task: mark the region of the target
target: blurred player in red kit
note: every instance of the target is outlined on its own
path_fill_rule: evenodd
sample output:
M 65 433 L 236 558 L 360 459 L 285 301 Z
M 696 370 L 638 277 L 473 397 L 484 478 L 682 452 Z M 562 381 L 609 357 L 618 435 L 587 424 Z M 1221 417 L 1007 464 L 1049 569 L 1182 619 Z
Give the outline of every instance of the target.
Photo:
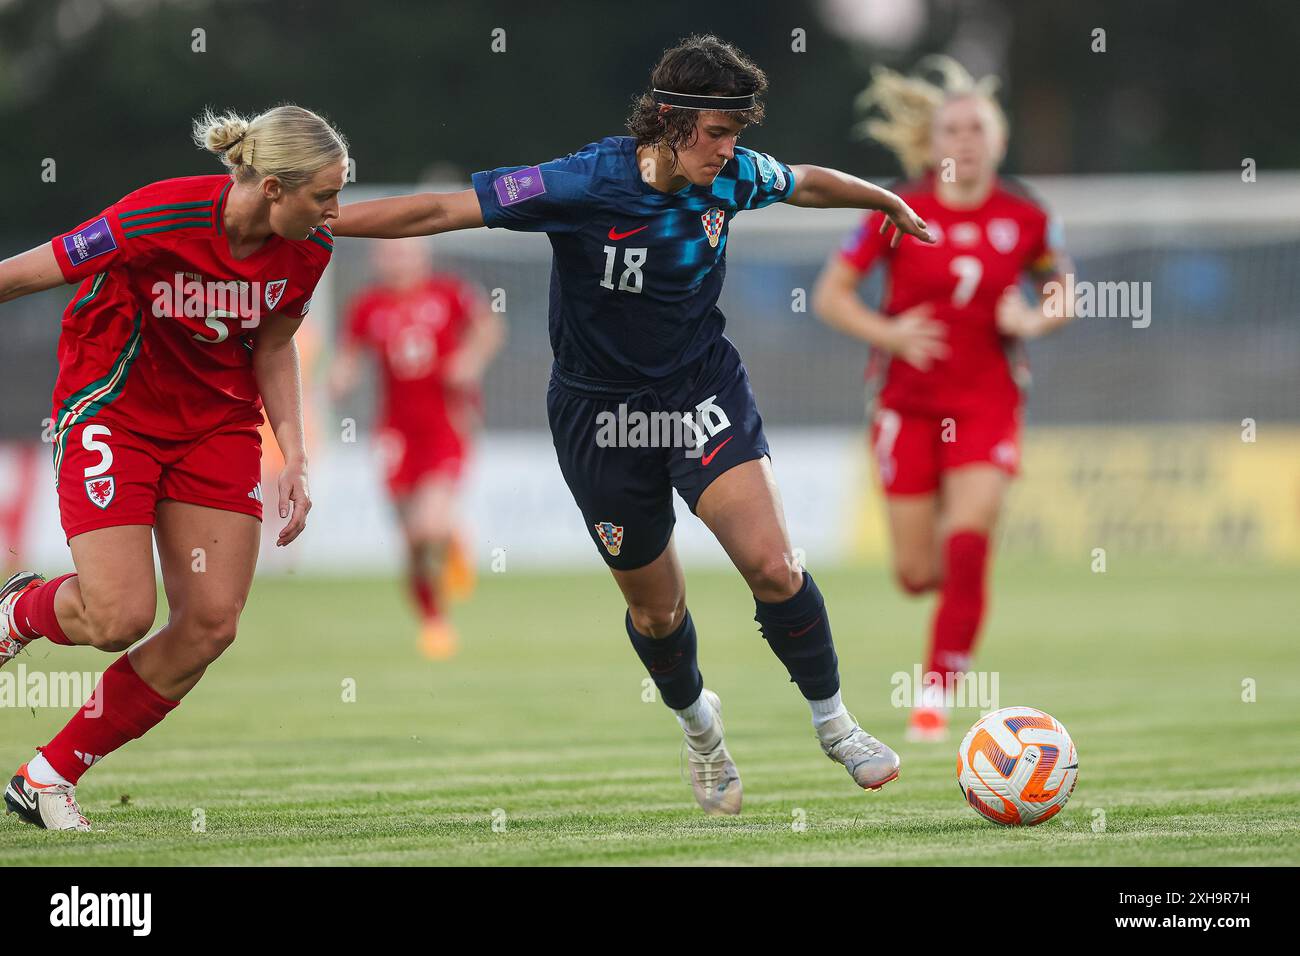
M 945 739 L 948 728 L 944 692 L 969 665 L 985 609 L 989 540 L 1019 461 L 1022 397 L 1008 352 L 1070 320 L 1072 307 L 1047 308 L 1047 285 L 1069 271 L 1052 218 L 1021 186 L 997 176 L 1007 142 L 1007 126 L 990 77 L 976 83 L 960 65 L 945 57 L 930 58 L 939 81 L 879 69 L 861 101 L 881 114 L 866 124 L 867 133 L 893 150 L 911 181 L 894 188 L 927 223 L 937 242 L 891 245 L 881 232 L 882 216 L 873 213 L 824 268 L 814 292 L 814 308 L 826 323 L 873 346 L 868 379 L 884 376 L 872 416 L 870 442 L 887 505 L 895 574 L 901 589 L 912 595 L 938 590 L 925 682 L 908 728 L 909 740 Z M 877 264 L 888 271 L 882 315 L 866 306 L 856 292 L 859 282 Z M 1017 286 L 1026 273 L 1042 291 L 1037 302 L 1028 302 Z
M 461 595 L 472 586 L 473 567 L 456 535 L 461 478 L 481 414 L 481 382 L 485 370 L 505 340 L 505 325 L 473 286 L 453 274 L 434 271 L 425 239 L 414 238 L 375 242 L 373 263 L 378 282 L 358 295 L 348 309 L 339 353 L 331 374 L 331 394 L 336 403 L 356 384 L 362 351 L 374 351 L 381 374 L 382 406 L 377 437 L 389 489 L 405 537 L 409 587 L 421 620 L 421 650 L 432 659 L 444 659 L 456 653 L 457 637 L 445 613 L 445 599 Z
M 74 790 L 86 769 L 163 721 L 234 639 L 256 568 L 263 503 L 260 477 L 262 408 L 286 462 L 278 479 L 279 547 L 300 535 L 310 507 L 298 357 L 294 338 L 331 256 L 333 239 L 326 223 L 335 219 L 347 169 L 347 143 L 324 119 L 307 110 L 286 104 L 250 119 L 208 112 L 193 125 L 195 144 L 221 157 L 228 173 L 166 180 L 142 187 L 53 241 L 0 263 L 0 302 L 67 283 L 79 284 L 63 316 L 53 403 L 53 455 L 60 514 L 76 571 L 47 581 L 35 572 L 19 572 L 0 587 L 0 666 L 38 639 L 64 645 L 89 645 L 119 656 L 67 726 L 15 773 L 4 793 L 7 810 L 39 828 L 89 831 Z M 156 615 L 155 540 L 168 604 L 168 623 L 144 642 Z

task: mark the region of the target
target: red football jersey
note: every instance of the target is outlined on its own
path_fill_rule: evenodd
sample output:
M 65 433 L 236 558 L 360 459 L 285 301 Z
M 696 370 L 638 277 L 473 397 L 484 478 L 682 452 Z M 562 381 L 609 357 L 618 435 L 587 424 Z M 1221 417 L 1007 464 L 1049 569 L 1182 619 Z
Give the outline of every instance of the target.
M 450 275 L 435 275 L 419 285 L 400 291 L 377 287 L 361 293 L 350 306 L 345 331 L 347 341 L 375 350 L 382 372 L 382 426 L 416 434 L 438 427 L 457 410 L 447 407 L 467 397 L 473 402 L 477 396 L 450 396 L 442 383 L 449 359 L 458 349 L 474 313 L 481 307 L 479 293 L 464 281 Z
M 899 247 L 891 250 L 888 236 L 879 234 L 883 214 L 873 211 L 841 251 L 842 259 L 864 275 L 877 261 L 883 260 L 888 271 L 882 312 L 891 317 L 923 303 L 931 304 L 933 319 L 944 324 L 949 356 L 923 372 L 901 360 L 891 357 L 880 398 L 888 408 L 942 414 L 976 405 L 1019 402 L 1019 394 L 1009 367 L 1004 338 L 996 328 L 996 303 L 1007 288 L 1016 285 L 1025 271 L 1041 274 L 1056 269 L 1057 241 L 1049 214 L 1016 186 L 999 179 L 987 199 L 978 208 L 958 209 L 943 206 L 936 196 L 932 176 L 894 190 L 923 218 L 938 241 L 930 245 L 905 236 Z
M 333 237 L 324 226 L 307 240 L 292 241 L 273 234 L 256 253 L 240 261 L 232 257 L 221 219 L 233 180 L 227 174 L 163 180 L 131 193 L 86 223 L 51 240 L 66 281 L 81 283 L 63 316 L 58 354 L 60 369 L 53 397 L 56 434 L 91 418 L 121 424 L 143 434 L 172 439 L 192 438 L 225 424 L 261 423 L 261 402 L 251 362 L 257 324 L 268 314 L 306 315 L 315 287 L 331 257 Z

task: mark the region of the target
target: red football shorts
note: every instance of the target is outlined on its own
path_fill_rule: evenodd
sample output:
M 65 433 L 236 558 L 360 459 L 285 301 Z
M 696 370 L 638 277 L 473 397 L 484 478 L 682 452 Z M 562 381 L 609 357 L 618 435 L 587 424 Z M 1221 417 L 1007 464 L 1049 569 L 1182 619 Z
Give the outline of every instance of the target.
M 870 432 L 870 445 L 886 495 L 906 495 L 937 492 L 943 472 L 967 465 L 981 463 L 992 464 L 1014 477 L 1019 471 L 1020 407 L 1001 406 L 945 415 L 917 414 L 881 407 L 874 414 Z
M 170 440 L 135 434 L 122 424 L 90 421 L 75 426 L 57 438 L 54 453 L 61 521 L 67 538 L 103 527 L 137 524 L 153 525 L 157 501 L 169 499 L 262 517 L 262 495 L 260 485 L 261 440 L 257 426 L 225 426 L 196 439 Z
M 449 428 L 430 429 L 417 433 L 385 426 L 377 434 L 378 452 L 390 493 L 394 497 L 403 497 L 413 492 L 423 480 L 433 477 L 444 477 L 454 482 L 459 480 L 465 463 L 466 444 L 455 431 Z

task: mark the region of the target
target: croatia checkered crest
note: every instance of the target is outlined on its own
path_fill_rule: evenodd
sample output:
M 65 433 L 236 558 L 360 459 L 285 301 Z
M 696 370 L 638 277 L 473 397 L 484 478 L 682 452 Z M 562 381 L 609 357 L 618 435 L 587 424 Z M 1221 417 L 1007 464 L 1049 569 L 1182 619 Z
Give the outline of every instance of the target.
M 722 210 L 716 207 L 711 207 L 701 217 L 705 232 L 711 247 L 717 247 L 725 220 L 725 215 Z
M 977 721 L 962 741 L 958 751 L 957 778 L 964 797 L 974 810 L 993 822 L 1009 826 L 1032 826 L 1051 818 L 1064 807 L 1075 787 L 1078 770 L 1077 754 L 1072 740 L 1063 725 L 1045 712 L 1029 707 L 1010 707 L 995 711 Z
M 595 523 L 594 527 L 601 541 L 611 556 L 619 556 L 623 537 L 623 526 L 619 526 L 607 521 Z

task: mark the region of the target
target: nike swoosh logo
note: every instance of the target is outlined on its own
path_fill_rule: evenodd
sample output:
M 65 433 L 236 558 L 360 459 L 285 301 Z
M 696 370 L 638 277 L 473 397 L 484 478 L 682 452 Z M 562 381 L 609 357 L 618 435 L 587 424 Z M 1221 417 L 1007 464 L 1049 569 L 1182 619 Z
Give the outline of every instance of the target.
M 611 226 L 608 235 L 608 239 L 612 241 L 617 241 L 631 236 L 649 227 L 648 224 L 636 229 L 621 233 L 616 232 L 615 227 Z
M 715 455 L 735 436 L 729 436 L 707 455 L 703 456 L 701 460 L 702 466 L 707 467 Z
M 807 633 L 823 619 L 820 614 L 813 622 L 800 630 L 796 631 L 789 631 L 789 638 L 797 638 L 802 636 Z
M 26 792 L 26 787 L 20 790 L 14 788 L 12 784 L 6 788 L 6 793 L 24 806 L 31 810 L 35 810 L 37 806 L 37 796 L 34 792 L 29 796 Z

